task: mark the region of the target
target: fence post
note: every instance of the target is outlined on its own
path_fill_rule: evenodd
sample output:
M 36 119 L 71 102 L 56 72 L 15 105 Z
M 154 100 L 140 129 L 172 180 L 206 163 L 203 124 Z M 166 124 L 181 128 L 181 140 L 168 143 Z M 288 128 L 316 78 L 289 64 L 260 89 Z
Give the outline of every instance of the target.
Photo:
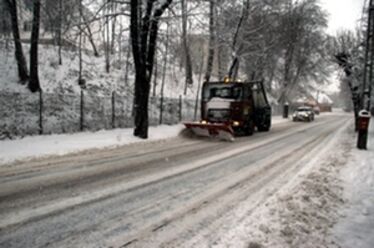
M 81 94 L 80 109 L 80 131 L 83 131 L 84 129 L 84 93 L 82 88 L 81 90 Z
M 115 111 L 115 91 L 113 91 L 112 94 L 112 129 L 115 129 L 115 118 L 116 120 Z
M 43 133 L 43 94 L 41 88 L 39 91 L 39 134 L 42 135 Z
M 160 114 L 159 121 L 159 125 L 162 125 L 163 121 L 163 107 L 164 99 L 163 94 L 161 94 L 160 101 Z
M 182 102 L 182 95 L 180 95 L 179 98 L 179 122 L 182 122 L 182 117 L 183 119 L 182 114 L 182 105 L 183 107 Z

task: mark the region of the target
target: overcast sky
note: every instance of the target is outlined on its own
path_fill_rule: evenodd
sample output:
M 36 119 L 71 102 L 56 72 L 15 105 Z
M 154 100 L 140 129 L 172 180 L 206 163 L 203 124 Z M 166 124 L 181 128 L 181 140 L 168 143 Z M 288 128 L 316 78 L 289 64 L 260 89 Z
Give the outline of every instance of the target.
M 362 11 L 365 0 L 320 0 L 322 7 L 328 11 L 329 15 L 329 25 L 328 32 L 333 35 L 340 29 L 354 29 L 358 24 L 358 19 L 361 19 Z M 335 92 L 339 90 L 339 84 L 340 86 L 339 80 L 338 73 L 331 76 L 331 82 L 329 86 L 325 91 L 328 92 Z
M 322 7 L 326 9 L 330 13 L 329 20 L 329 26 L 328 30 L 330 34 L 335 34 L 337 30 L 345 28 L 351 29 L 355 28 L 357 24 L 357 20 L 361 17 L 362 10 L 365 0 L 320 0 Z

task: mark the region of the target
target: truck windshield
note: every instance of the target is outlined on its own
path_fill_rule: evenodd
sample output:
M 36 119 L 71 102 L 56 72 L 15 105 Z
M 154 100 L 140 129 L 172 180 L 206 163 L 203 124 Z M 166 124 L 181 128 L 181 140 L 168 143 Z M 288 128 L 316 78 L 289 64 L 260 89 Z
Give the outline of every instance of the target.
M 212 85 L 206 84 L 203 90 L 203 99 L 204 101 L 208 101 L 213 98 L 218 98 L 234 100 L 240 100 L 242 95 L 242 88 L 236 85 L 220 84 L 210 84 Z

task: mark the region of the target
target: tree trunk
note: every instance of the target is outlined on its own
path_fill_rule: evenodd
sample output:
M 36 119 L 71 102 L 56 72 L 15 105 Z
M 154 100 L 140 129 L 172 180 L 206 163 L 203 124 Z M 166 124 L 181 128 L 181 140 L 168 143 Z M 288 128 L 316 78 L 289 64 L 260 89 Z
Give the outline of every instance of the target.
M 135 112 L 135 124 L 134 135 L 140 138 L 144 139 L 148 138 L 148 126 L 149 122 L 148 109 L 149 96 L 150 86 L 150 79 L 146 75 L 146 73 L 137 72 L 135 82 L 135 104 L 134 108 Z M 142 71 L 144 70 L 139 70 Z
M 243 45 L 241 44 L 237 45 L 239 40 L 239 35 L 244 21 L 248 19 L 249 15 L 249 5 L 250 1 L 246 0 L 245 5 L 243 5 L 243 8 L 242 13 L 240 18 L 233 38 L 232 49 L 234 56 L 228 73 L 228 77 L 232 80 L 236 80 L 237 74 L 238 76 L 239 66 L 239 62 L 240 62 L 238 53 Z
M 144 139 L 148 138 L 148 100 L 149 96 L 151 79 L 153 70 L 155 50 L 156 48 L 156 43 L 158 35 L 158 27 L 160 18 L 166 9 L 171 4 L 172 0 L 168 0 L 164 2 L 159 6 L 155 5 L 155 1 L 147 1 L 144 10 L 142 6 L 142 1 L 135 0 L 131 0 L 131 12 L 130 31 L 136 75 L 135 76 L 135 95 L 134 104 L 135 124 L 134 135 Z M 141 14 L 143 9 L 144 15 Z
M 12 31 L 14 40 L 15 48 L 15 56 L 17 63 L 19 80 L 23 83 L 25 83 L 29 78 L 26 62 L 20 38 L 20 36 L 18 24 L 18 20 L 17 5 L 16 0 L 5 0 L 6 5 L 10 14 L 11 20 Z
M 197 115 L 199 103 L 200 91 L 201 87 L 201 83 L 203 71 L 203 67 L 205 58 L 205 53 L 203 49 L 201 52 L 202 56 L 199 71 L 199 73 L 198 86 L 195 100 L 194 117 L 195 122 L 197 119 Z
M 163 110 L 164 94 L 165 82 L 167 66 L 168 62 L 169 44 L 170 37 L 169 34 L 169 24 L 167 24 L 167 29 L 166 33 L 167 37 L 165 47 L 165 51 L 163 61 L 163 68 L 161 85 L 160 94 L 160 109 L 159 124 L 161 125 L 163 122 Z
M 107 1 L 106 14 L 107 14 L 105 28 L 106 28 L 105 37 L 106 35 L 105 50 L 105 55 L 106 61 L 105 65 L 106 71 L 108 74 L 110 71 L 110 33 L 109 26 L 110 28 L 109 21 L 109 15 L 111 11 L 110 4 L 110 0 Z
M 90 25 L 90 24 L 86 18 L 86 17 L 80 7 L 80 14 L 86 28 L 87 29 L 87 33 L 86 34 L 93 50 L 95 58 L 100 56 L 95 43 Z M 84 32 L 84 29 L 79 28 L 81 29 L 80 32 Z
M 81 88 L 85 87 L 85 82 L 82 76 L 83 68 L 83 60 L 82 55 L 83 57 L 82 50 L 82 46 L 83 30 L 81 26 L 82 26 L 83 15 L 82 6 L 82 0 L 79 0 L 79 18 L 80 22 L 79 29 L 80 30 L 79 37 L 79 70 L 78 79 L 78 83 L 81 87 Z
M 59 65 L 62 65 L 62 0 L 59 0 L 58 3 L 59 12 L 58 27 L 58 45 L 58 49 Z
M 147 125 L 148 127 L 148 111 L 144 108 L 148 108 L 148 99 L 148 95 L 144 95 L 143 85 L 146 80 L 146 71 L 144 58 L 145 54 L 142 54 L 140 41 L 141 42 L 139 30 L 142 30 L 140 11 L 141 7 L 142 7 L 137 0 L 131 0 L 131 11 L 130 28 L 130 32 L 132 47 L 134 61 L 135 67 L 135 81 L 134 100 L 134 104 L 133 108 L 135 117 L 134 120 L 135 127 L 134 130 L 134 135 L 143 138 L 147 138 L 148 134 Z M 147 98 L 145 101 L 144 98 Z
M 130 64 L 131 48 L 131 44 L 128 44 L 126 55 L 125 70 L 124 81 L 125 79 L 125 85 L 127 85 L 128 87 L 129 83 L 128 81 L 129 75 L 129 68 Z
M 38 73 L 38 44 L 39 40 L 40 22 L 40 9 L 41 5 L 40 0 L 34 0 L 33 5 L 33 15 L 32 32 L 31 39 L 30 60 L 30 78 L 28 86 L 32 93 L 40 90 L 40 85 Z
M 287 92 L 288 92 L 291 79 L 291 75 L 290 75 L 293 62 L 294 52 L 294 44 L 292 43 L 290 43 L 286 51 L 285 57 L 284 70 L 283 80 L 282 91 L 281 89 L 280 95 L 278 99 L 279 104 L 280 104 L 283 106 L 287 100 L 288 96 Z
M 157 56 L 156 54 L 155 61 L 155 65 L 154 74 L 153 85 L 152 96 L 155 97 L 156 95 L 157 82 L 158 76 L 158 61 Z
M 221 80 L 224 78 L 226 71 L 227 73 L 226 63 L 224 63 L 224 54 L 223 52 L 224 48 L 224 44 L 220 41 L 219 36 L 222 31 L 221 28 L 219 18 L 218 20 L 217 18 L 215 26 L 216 40 L 217 61 L 218 75 L 219 80 Z M 215 16 L 219 16 L 218 9 L 219 6 L 216 6 L 215 11 Z
M 207 66 L 205 76 L 205 81 L 209 81 L 212 73 L 214 60 L 215 49 L 216 39 L 215 34 L 216 36 L 215 29 L 215 1 L 213 0 L 211 1 L 210 2 L 209 22 L 209 30 L 210 34 L 209 45 L 209 49 L 207 62 Z
M 117 19 L 115 15 L 112 17 L 112 21 L 111 36 L 111 40 L 110 51 L 113 56 L 115 53 L 115 34 Z M 111 9 L 113 15 L 115 13 L 117 8 L 117 4 L 114 2 L 112 2 L 111 5 Z
M 187 11 L 188 9 L 186 0 L 182 0 L 181 2 L 182 18 L 182 41 L 185 58 L 185 75 L 186 73 L 185 80 L 185 84 L 184 95 L 188 94 L 187 93 L 187 89 L 188 85 L 192 85 L 193 83 L 192 63 L 188 41 L 187 28 L 187 20 L 188 22 Z

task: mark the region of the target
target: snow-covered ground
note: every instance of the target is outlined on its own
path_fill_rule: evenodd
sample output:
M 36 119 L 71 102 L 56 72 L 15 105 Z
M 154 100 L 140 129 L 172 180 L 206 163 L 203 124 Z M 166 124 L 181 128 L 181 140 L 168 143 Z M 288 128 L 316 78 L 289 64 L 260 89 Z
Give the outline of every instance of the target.
M 108 148 L 125 145 L 138 142 L 151 142 L 155 140 L 165 139 L 175 137 L 181 132 L 184 127 L 182 124 L 170 126 L 166 125 L 155 127 L 150 127 L 149 134 L 150 136 L 148 140 L 144 140 L 134 137 L 132 128 L 109 130 L 104 130 L 96 132 L 85 132 L 70 134 L 60 134 L 37 136 L 31 136 L 20 139 L 0 141 L 0 164 L 10 163 L 15 161 L 53 155 L 64 155 L 70 153 L 75 153 L 91 149 L 99 149 Z M 274 125 L 290 121 L 279 116 L 274 116 L 272 122 Z
M 246 246 L 250 248 L 267 247 L 309 247 L 370 248 L 374 247 L 374 121 L 372 117 L 369 133 L 368 151 L 361 151 L 356 148 L 356 135 L 351 125 L 325 147 L 325 152 L 310 161 L 309 169 L 305 170 L 293 179 L 274 196 L 257 208 L 251 216 L 235 229 L 222 236 L 222 243 L 216 247 L 242 247 Z
M 0 165 L 18 160 L 30 159 L 40 157 L 54 155 L 62 155 L 70 153 L 75 153 L 90 149 L 95 149 L 112 148 L 128 144 L 140 142 L 151 142 L 156 140 L 165 139 L 177 136 L 183 128 L 183 125 L 168 126 L 150 127 L 148 140 L 144 140 L 133 136 L 133 128 L 126 129 L 104 130 L 97 132 L 86 132 L 71 134 L 50 135 L 40 136 L 32 136 L 21 139 L 0 141 Z
M 344 203 L 343 196 L 342 182 L 339 178 L 339 172 L 345 165 L 348 161 L 351 148 L 347 126 L 353 123 L 346 123 L 335 136 L 312 151 L 310 155 L 298 162 L 303 165 L 303 169 L 292 178 L 287 178 L 288 182 L 280 188 L 278 192 L 256 208 L 249 216 L 233 229 L 229 232 L 222 235 L 220 242 L 216 247 L 241 247 L 258 248 L 269 247 L 275 248 L 295 247 L 293 248 L 306 247 L 314 248 L 317 247 L 338 247 L 332 237 L 330 228 L 337 222 L 340 216 L 337 211 Z
M 316 139 L 317 144 L 306 156 L 302 156 L 294 163 L 296 174 L 290 173 L 291 177 L 281 177 L 273 182 L 274 194 L 270 188 L 263 193 L 268 196 L 265 201 L 254 204 L 245 201 L 230 218 L 235 221 L 236 225 L 225 228 L 217 228 L 214 232 L 220 239 L 212 247 L 247 247 L 251 248 L 272 247 L 284 248 L 289 247 L 338 247 L 349 248 L 354 247 L 365 248 L 374 247 L 374 142 L 374 124 L 373 119 L 371 123 L 368 151 L 359 151 L 355 149 L 356 136 L 352 128 L 352 121 L 347 121 L 337 129 L 335 134 L 330 136 L 331 130 L 325 131 L 328 138 L 319 143 Z M 151 128 L 149 141 L 145 141 L 132 137 L 132 129 L 105 131 L 94 133 L 81 133 L 69 135 L 58 135 L 29 137 L 17 140 L 0 142 L 0 157 L 3 163 L 22 158 L 28 158 L 73 152 L 87 149 L 113 147 L 136 142 L 144 142 L 176 136 L 184 127 L 180 126 L 164 126 L 156 128 Z M 285 120 L 280 117 L 274 117 L 272 122 L 276 125 L 283 123 L 286 127 L 289 120 Z M 298 127 L 306 127 L 310 123 L 299 123 Z M 199 246 L 194 247 L 207 247 L 197 239 Z
M 342 172 L 342 176 L 344 183 L 345 198 L 347 199 L 347 204 L 343 212 L 343 217 L 334 228 L 336 237 L 343 248 L 357 247 L 360 248 L 370 248 L 374 247 L 374 122 L 373 118 L 371 122 L 368 145 L 368 151 L 361 151 L 354 148 L 350 161 Z
M 280 189 L 278 193 L 259 206 L 241 223 L 229 232 L 222 234 L 221 239 L 215 247 L 247 247 L 251 248 L 274 247 L 282 248 L 287 247 L 302 248 L 309 247 L 370 248 L 374 247 L 374 123 L 372 118 L 368 147 L 368 151 L 360 151 L 355 148 L 356 142 L 356 135 L 349 123 L 334 139 L 325 144 L 322 152 L 318 152 L 318 156 L 307 159 L 307 166 L 295 177 L 289 179 L 289 183 Z

